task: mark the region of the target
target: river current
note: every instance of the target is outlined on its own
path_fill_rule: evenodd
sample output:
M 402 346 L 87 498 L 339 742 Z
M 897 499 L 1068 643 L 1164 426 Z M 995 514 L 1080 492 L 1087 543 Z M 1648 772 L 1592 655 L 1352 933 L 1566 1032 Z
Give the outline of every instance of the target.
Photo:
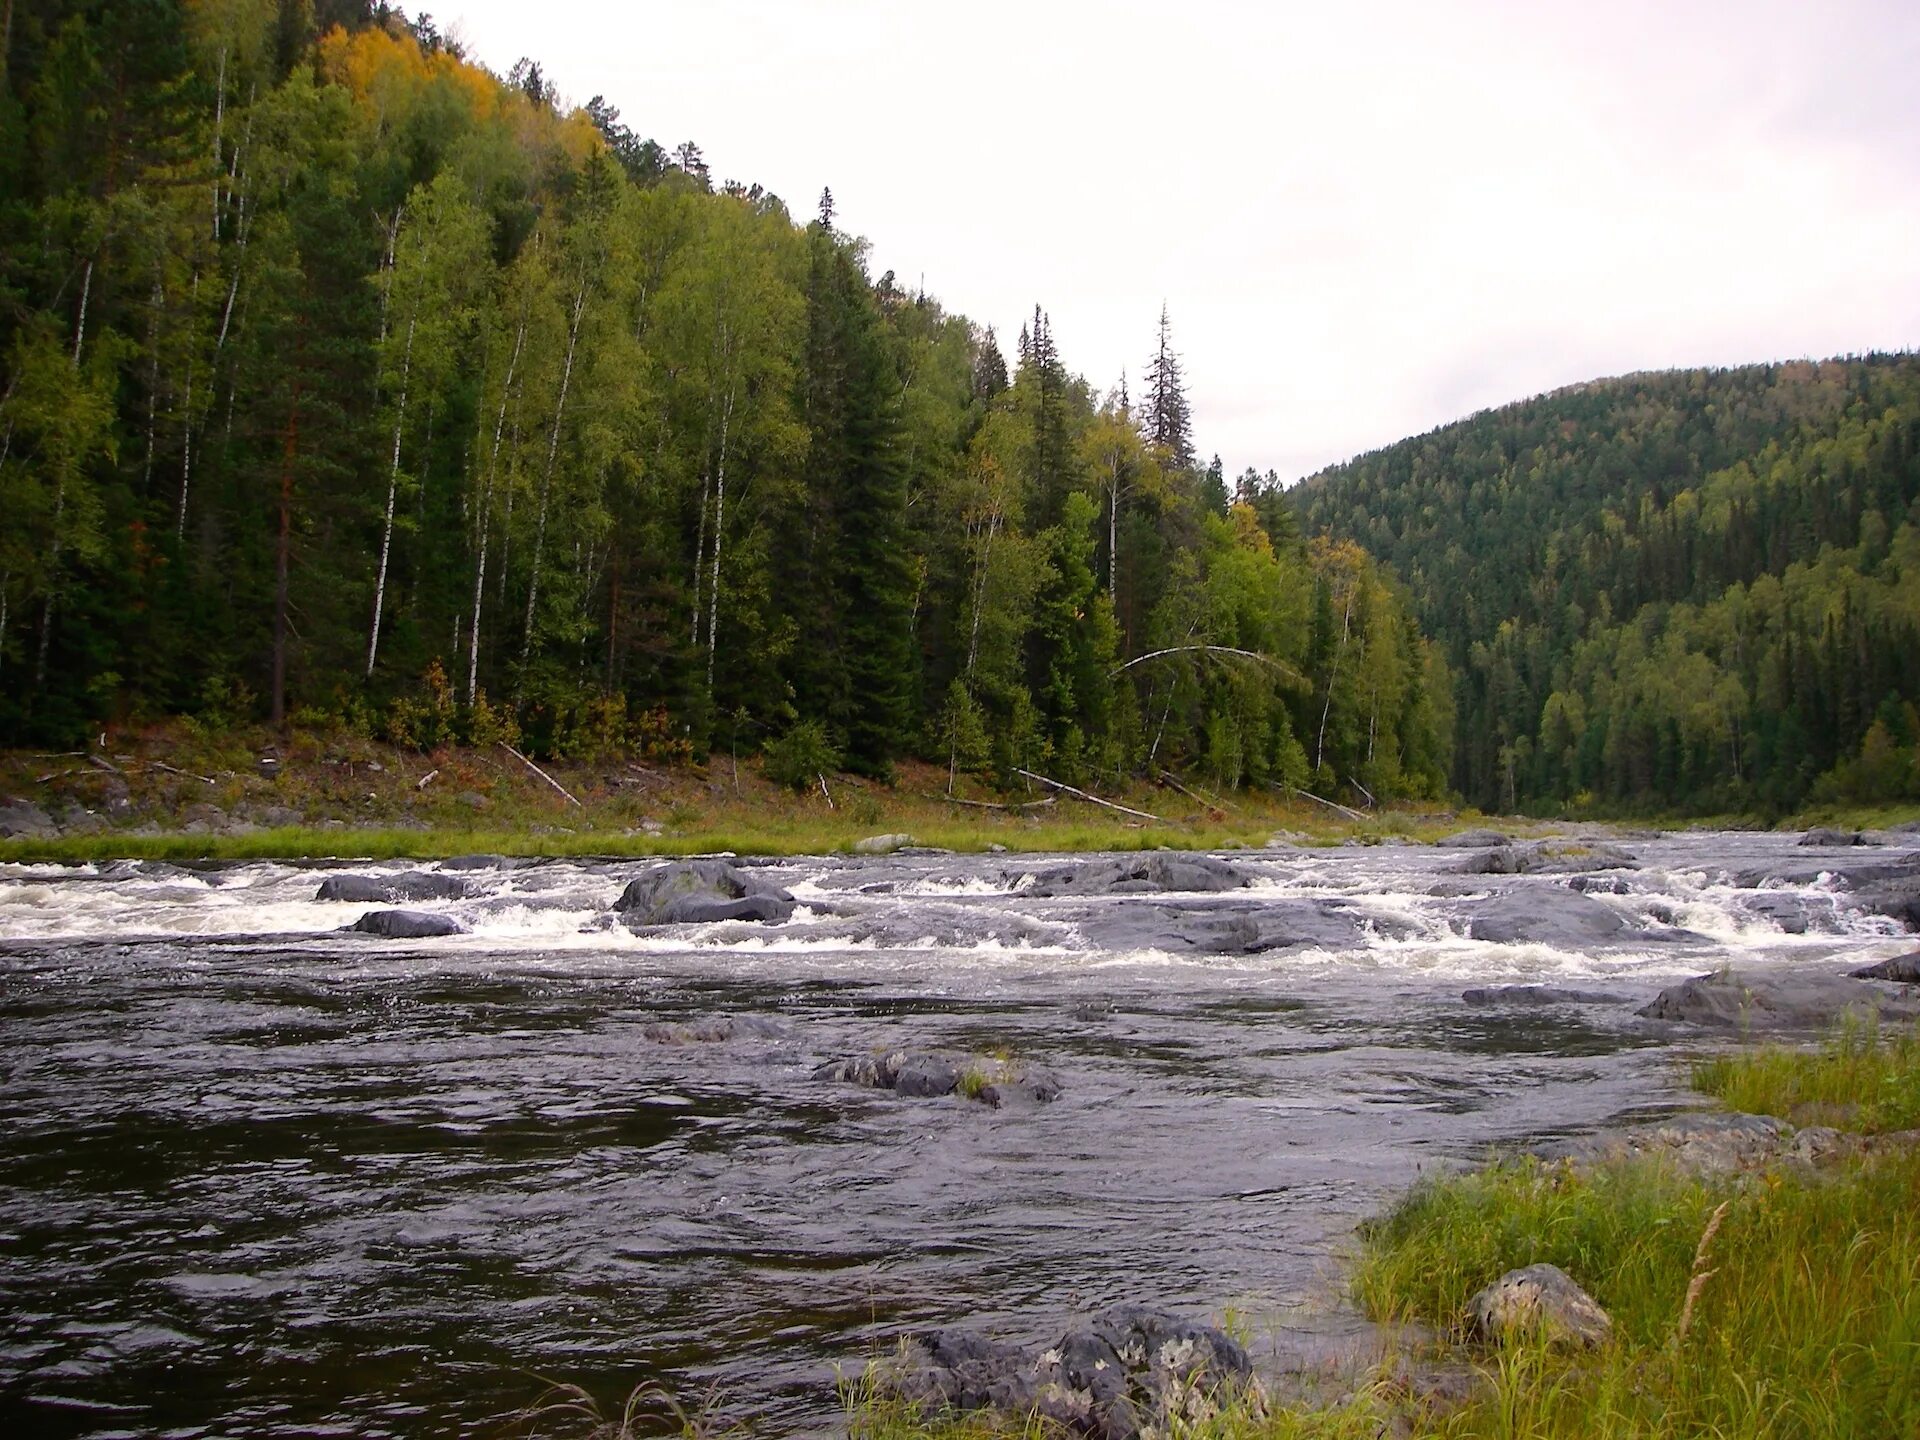
M 1454 875 L 1468 852 L 1411 846 L 1225 853 L 1254 883 L 1225 895 L 1042 898 L 1032 877 L 1078 860 L 1055 857 L 910 855 L 783 860 L 765 871 L 801 903 L 787 925 L 702 924 L 637 935 L 611 921 L 609 906 L 645 860 L 454 868 L 467 894 L 406 907 L 454 916 L 469 933 L 409 942 L 339 932 L 373 906 L 316 901 L 326 866 L 0 866 L 0 1433 L 15 1436 L 428 1436 L 497 1433 L 552 1380 L 581 1384 L 611 1410 L 642 1381 L 771 1435 L 832 1429 L 835 1381 L 916 1328 L 966 1322 L 1007 1340 L 1036 1340 L 1120 1300 L 1245 1323 L 1267 1360 L 1320 1353 L 1365 1330 L 1341 1302 L 1338 1255 L 1355 1225 L 1423 1171 L 1688 1105 L 1679 1057 L 1702 1042 L 1633 1016 L 1660 985 L 1725 964 L 1842 967 L 1912 949 L 1894 922 L 1859 911 L 1826 879 L 1739 888 L 1740 869 L 1809 857 L 1786 836 L 1694 834 L 1625 842 L 1639 868 L 1607 872 L 1579 898 L 1625 923 L 1474 939 L 1488 908 L 1556 916 L 1578 877 Z M 884 1047 L 1009 1056 L 1059 1076 L 1060 1099 L 998 1110 L 957 1097 L 923 1100 L 812 1077 L 817 1066 Z M 1211 907 L 1337 919 L 1351 938 L 1195 943 Z M 1530 982 L 1590 993 L 1551 1004 L 1463 991 Z M 354 865 L 365 876 L 440 866 Z

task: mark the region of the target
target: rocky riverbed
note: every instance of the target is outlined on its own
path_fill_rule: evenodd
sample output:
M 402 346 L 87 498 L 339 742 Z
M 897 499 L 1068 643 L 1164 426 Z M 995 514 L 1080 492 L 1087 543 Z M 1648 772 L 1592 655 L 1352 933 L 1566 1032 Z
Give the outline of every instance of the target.
M 1271 1370 L 1364 1346 L 1367 1327 L 1340 1303 L 1336 1250 L 1353 1225 L 1426 1168 L 1477 1159 L 1491 1147 L 1571 1143 L 1690 1106 L 1672 1056 L 1761 1028 L 1815 1031 L 1847 1004 L 1912 1014 L 1912 984 L 1848 973 L 1911 954 L 1920 861 L 1915 839 L 1701 834 L 1218 854 L 1025 857 L 898 853 L 779 861 L 530 862 L 468 857 L 425 865 L 0 867 L 0 1419 L 13 1434 L 458 1434 L 497 1424 L 538 1392 L 528 1371 L 580 1382 L 611 1403 L 649 1379 L 781 1432 L 831 1424 L 833 1370 L 960 1325 L 989 1345 L 1039 1346 L 1129 1305 L 1202 1319 L 1232 1307 L 1250 1322 L 1249 1364 Z

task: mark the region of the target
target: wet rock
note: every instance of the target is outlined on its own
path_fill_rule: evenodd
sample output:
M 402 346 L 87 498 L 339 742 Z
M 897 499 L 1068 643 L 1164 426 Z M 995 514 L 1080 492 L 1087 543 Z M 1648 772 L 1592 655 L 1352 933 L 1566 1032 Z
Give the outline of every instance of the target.
M 1474 1005 L 1548 1005 L 1571 1004 L 1612 1004 L 1625 1003 L 1629 997 L 1614 992 L 1553 986 L 1541 984 L 1511 984 L 1495 986 L 1470 988 L 1462 993 L 1462 1001 Z
M 1492 849 L 1468 858 L 1455 868 L 1455 873 L 1501 875 L 1586 873 L 1595 871 L 1638 868 L 1638 861 L 1628 852 L 1605 842 L 1584 840 L 1547 840 L 1528 845 L 1513 845 Z
M 1609 1315 L 1558 1266 L 1541 1263 L 1509 1271 L 1469 1300 L 1469 1316 L 1475 1334 L 1490 1342 L 1539 1334 L 1550 1341 L 1578 1348 L 1596 1348 L 1606 1343 L 1613 1333 Z
M 1824 880 L 1842 889 L 1853 891 L 1911 883 L 1920 884 L 1920 851 L 1857 860 L 1785 860 L 1740 871 L 1732 877 L 1732 883 L 1739 888 L 1755 889 L 1812 885 Z
M 681 1022 L 651 1022 L 641 1029 L 647 1040 L 666 1045 L 722 1044 L 743 1040 L 785 1040 L 792 1036 L 789 1028 L 777 1021 L 758 1016 L 744 1015 L 722 1015 Z
M 17 801 L 0 807 L 0 838 L 47 838 L 57 834 L 57 828 L 51 816 L 37 805 L 22 801 Z
M 1039 873 L 1025 893 L 1037 897 L 1172 892 L 1214 893 L 1249 886 L 1253 876 L 1230 863 L 1202 854 L 1154 853 L 1083 861 Z
M 1490 829 L 1469 829 L 1443 837 L 1433 842 L 1437 848 L 1483 849 L 1508 847 L 1512 843 L 1509 835 Z
M 1625 939 L 1629 928 L 1620 914 L 1603 903 L 1579 892 L 1552 884 L 1521 888 L 1469 903 L 1463 910 L 1468 937 L 1494 944 L 1536 943 L 1564 947 Z
M 914 837 L 904 833 L 890 833 L 870 836 L 855 842 L 851 847 L 853 853 L 867 855 L 887 854 L 915 844 Z
M 1906 955 L 1891 958 L 1848 972 L 1849 977 L 1912 984 L 1920 983 L 1920 950 Z
M 1128 1305 L 1111 1309 L 1039 1351 L 998 1343 L 967 1331 L 941 1330 L 907 1342 L 885 1382 L 892 1391 L 925 1411 L 993 1411 L 1018 1424 L 1032 1417 L 1072 1433 L 1107 1440 L 1185 1433 L 1236 1401 L 1257 1415 L 1264 1411 L 1264 1394 L 1244 1349 L 1218 1328 Z
M 795 904 L 791 895 L 766 878 L 722 859 L 698 859 L 660 865 L 631 880 L 613 906 L 631 927 L 659 924 L 700 923 L 734 919 L 779 923 L 790 917 Z
M 1669 986 L 1636 1012 L 1642 1017 L 1744 1032 L 1822 1032 L 1849 1012 L 1877 1018 L 1899 1020 L 1920 1017 L 1920 998 L 1829 972 L 1802 970 L 1760 971 L 1727 969 Z
M 314 898 L 319 901 L 362 903 L 388 903 L 434 899 L 463 899 L 470 893 L 468 884 L 455 876 L 425 872 L 404 872 L 399 874 L 373 876 L 349 874 L 329 876 L 321 884 Z
M 929 1052 L 890 1051 L 858 1056 L 819 1066 L 812 1078 L 888 1090 L 914 1098 L 937 1098 L 955 1094 L 997 1108 L 1019 1102 L 1050 1102 L 1062 1092 L 1059 1080 L 1047 1069 L 990 1057 L 968 1057 Z
M 1353 902 L 1341 899 L 1288 898 L 1264 902 L 1189 903 L 1171 902 L 1137 902 L 1101 906 L 1080 917 L 1079 926 L 1085 937 L 1106 951 L 1151 950 L 1227 955 L 1251 955 L 1296 948 L 1343 948 L 1362 944 L 1370 933 L 1399 933 L 1404 927 L 1392 921 L 1370 916 Z
M 1856 892 L 1853 900 L 1862 908 L 1897 920 L 1911 930 L 1920 930 L 1920 875 L 1869 885 Z
M 414 939 L 438 937 L 466 933 L 466 927 L 450 916 L 400 909 L 367 912 L 347 930 L 392 939 Z
M 1859 831 L 1849 831 L 1826 827 L 1816 827 L 1809 830 L 1796 842 L 1799 847 L 1814 848 L 1846 848 L 1868 846 L 1878 843 Z

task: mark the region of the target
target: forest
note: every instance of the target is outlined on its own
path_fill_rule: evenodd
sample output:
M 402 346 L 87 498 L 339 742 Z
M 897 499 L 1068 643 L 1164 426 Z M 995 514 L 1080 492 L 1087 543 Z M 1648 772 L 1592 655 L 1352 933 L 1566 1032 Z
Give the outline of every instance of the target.
M 870 266 L 825 192 L 800 215 L 758 185 L 714 178 L 696 143 L 666 147 L 633 131 L 606 97 L 565 105 L 534 59 L 494 74 L 422 18 L 346 0 L 7 0 L 0 140 L 0 744 L 44 746 L 182 715 L 206 725 L 341 726 L 408 746 L 511 741 L 549 757 L 753 755 L 799 784 L 826 766 L 883 777 L 905 756 L 1005 787 L 1024 769 L 1083 783 L 1172 770 L 1225 786 L 1273 784 L 1368 800 L 1443 794 L 1449 779 L 1453 680 L 1403 589 L 1353 538 L 1307 537 L 1268 480 L 1200 462 L 1169 317 L 1142 316 L 1138 383 L 1093 384 L 1070 370 L 1042 305 L 1010 343 Z
M 1454 781 L 1469 800 L 1490 808 L 1780 813 L 1809 802 L 1877 803 L 1920 797 L 1920 356 L 1903 354 L 1642 375 L 1586 384 L 1478 415 L 1336 467 L 1286 492 L 1304 527 L 1364 546 L 1406 580 L 1420 621 L 1444 648 L 1457 679 Z

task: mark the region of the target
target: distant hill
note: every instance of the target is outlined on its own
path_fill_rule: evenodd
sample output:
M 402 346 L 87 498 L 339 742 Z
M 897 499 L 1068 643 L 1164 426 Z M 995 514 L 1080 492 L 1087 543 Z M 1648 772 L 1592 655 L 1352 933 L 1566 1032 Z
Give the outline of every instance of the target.
M 1624 808 L 1782 808 L 1816 797 L 1867 801 L 1919 796 L 1920 608 L 1920 356 L 1898 355 L 1622 376 L 1580 385 L 1476 415 L 1316 474 L 1288 493 L 1304 531 L 1353 540 L 1393 567 L 1410 587 L 1422 624 L 1446 650 L 1457 677 L 1455 783 L 1480 805 L 1553 807 L 1590 800 Z

